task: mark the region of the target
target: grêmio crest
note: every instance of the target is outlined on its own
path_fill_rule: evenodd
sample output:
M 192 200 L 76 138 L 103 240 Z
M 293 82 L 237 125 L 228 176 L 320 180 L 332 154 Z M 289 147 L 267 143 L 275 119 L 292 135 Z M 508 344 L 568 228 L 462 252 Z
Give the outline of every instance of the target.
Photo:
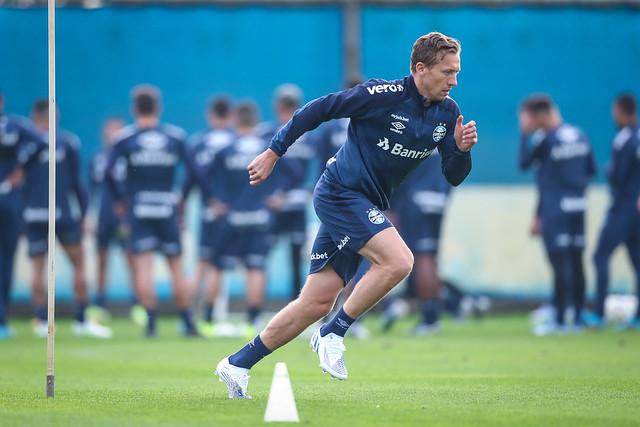
M 439 142 L 441 140 L 445 137 L 447 131 L 445 123 L 438 123 L 433 132 L 433 139 L 435 142 Z

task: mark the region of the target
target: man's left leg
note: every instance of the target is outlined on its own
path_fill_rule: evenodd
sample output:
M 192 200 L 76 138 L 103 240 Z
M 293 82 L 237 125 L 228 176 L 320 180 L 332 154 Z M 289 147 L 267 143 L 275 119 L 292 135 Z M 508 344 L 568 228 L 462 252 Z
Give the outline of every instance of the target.
M 413 275 L 417 294 L 421 303 L 421 312 L 422 318 L 421 322 L 414 330 L 415 335 L 431 335 L 440 331 L 440 327 L 439 323 L 442 303 L 440 299 L 441 283 L 437 269 L 437 263 L 435 254 L 423 253 L 416 256 L 414 272 Z
M 366 257 L 372 264 L 369 270 L 355 286 L 353 291 L 344 304 L 331 321 L 321 327 L 311 338 L 311 345 L 318 354 L 321 368 L 335 378 L 346 380 L 348 373 L 343 356 L 345 349 L 343 339 L 350 326 L 362 315 L 376 304 L 411 272 L 414 260 L 411 252 L 394 227 L 388 227 L 371 237 L 357 253 Z
M 371 268 L 356 285 L 352 293 L 343 306 L 343 311 L 353 319 L 358 318 L 372 307 L 399 283 L 410 274 L 413 267 L 414 259 L 412 254 L 394 227 L 388 227 L 375 235 L 357 252 L 372 262 Z
M 182 334 L 185 336 L 200 336 L 196 329 L 191 316 L 190 307 L 193 298 L 193 293 L 184 277 L 181 259 L 180 255 L 167 256 L 167 260 L 172 278 L 174 297 L 179 310 L 183 326 Z
M 83 250 L 81 240 L 74 243 L 63 243 L 63 247 L 69 258 L 73 267 L 73 285 L 76 302 L 76 309 L 72 326 L 73 333 L 77 336 L 91 336 L 99 338 L 111 338 L 113 334 L 112 329 L 98 324 L 85 318 L 85 313 L 88 302 L 88 296 L 84 262 Z

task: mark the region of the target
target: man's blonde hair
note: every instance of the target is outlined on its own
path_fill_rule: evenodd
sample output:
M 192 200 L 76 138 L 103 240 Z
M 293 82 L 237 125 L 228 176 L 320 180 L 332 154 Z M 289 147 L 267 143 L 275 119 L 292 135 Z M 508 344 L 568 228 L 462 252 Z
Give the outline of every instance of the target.
M 461 44 L 457 39 L 450 37 L 438 32 L 432 32 L 417 39 L 412 48 L 411 61 L 411 71 L 415 73 L 417 63 L 421 62 L 428 68 L 432 67 L 437 63 L 441 61 L 447 53 L 459 53 L 461 50 Z

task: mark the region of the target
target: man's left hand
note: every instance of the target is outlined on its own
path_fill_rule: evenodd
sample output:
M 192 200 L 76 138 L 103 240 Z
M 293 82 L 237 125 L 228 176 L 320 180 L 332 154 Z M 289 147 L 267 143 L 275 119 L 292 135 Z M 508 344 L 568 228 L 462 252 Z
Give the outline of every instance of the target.
M 468 123 L 463 125 L 463 117 L 464 116 L 460 115 L 457 120 L 454 132 L 454 138 L 459 149 L 464 152 L 467 152 L 477 143 L 478 139 L 476 126 L 476 122 L 472 120 Z

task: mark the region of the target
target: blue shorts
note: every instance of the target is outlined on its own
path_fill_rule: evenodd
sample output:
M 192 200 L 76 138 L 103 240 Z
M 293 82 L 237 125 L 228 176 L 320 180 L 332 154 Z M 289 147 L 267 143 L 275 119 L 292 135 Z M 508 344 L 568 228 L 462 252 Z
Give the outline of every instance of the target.
M 168 256 L 177 256 L 181 254 L 180 232 L 176 214 L 166 218 L 138 218 L 133 215 L 129 215 L 128 224 L 131 231 L 126 243 L 128 250 L 135 254 L 158 250 Z
M 295 245 L 303 245 L 306 240 L 306 214 L 305 210 L 291 210 L 289 211 L 283 211 L 276 214 L 274 224 L 274 234 L 276 235 L 289 234 L 291 243 Z
M 438 253 L 441 230 L 441 226 L 443 218 L 443 214 L 426 214 L 419 212 L 411 212 L 401 211 L 399 214 L 400 228 L 400 233 L 410 249 L 415 254 L 427 254 L 434 255 Z
M 224 223 L 220 220 L 215 220 L 213 221 L 201 221 L 199 252 L 200 260 L 204 260 L 208 261 L 213 259 L 216 254 L 220 249 L 220 242 L 224 229 Z
M 48 223 L 44 222 L 27 222 L 26 227 L 28 243 L 28 255 L 32 257 L 46 253 L 48 249 Z M 60 243 L 64 245 L 70 245 L 80 243 L 82 239 L 82 231 L 79 221 L 67 220 L 56 221 L 55 228 L 57 238 Z
M 393 226 L 381 210 L 359 193 L 345 188 L 323 175 L 316 186 L 313 199 L 315 211 L 322 224 L 321 225 L 313 245 L 311 257 L 310 274 L 318 272 L 329 263 L 337 274 L 347 283 L 355 274 L 363 258 L 357 252 L 376 234 L 385 229 Z
M 112 218 L 105 220 L 98 218 L 98 224 L 96 238 L 96 242 L 98 249 L 107 249 L 111 242 L 116 242 L 123 246 L 126 238 L 123 226 L 120 220 Z
M 215 267 L 222 269 L 231 269 L 240 264 L 244 265 L 248 269 L 257 269 L 264 270 L 269 246 L 270 234 L 267 228 L 236 228 L 224 223 L 222 235 L 219 241 L 219 249 L 210 260 Z
M 543 209 L 540 216 L 541 222 L 541 233 L 547 252 L 551 254 L 573 251 L 582 251 L 585 247 L 585 230 L 584 211 L 568 212 L 564 212 L 558 207 L 552 207 Z

